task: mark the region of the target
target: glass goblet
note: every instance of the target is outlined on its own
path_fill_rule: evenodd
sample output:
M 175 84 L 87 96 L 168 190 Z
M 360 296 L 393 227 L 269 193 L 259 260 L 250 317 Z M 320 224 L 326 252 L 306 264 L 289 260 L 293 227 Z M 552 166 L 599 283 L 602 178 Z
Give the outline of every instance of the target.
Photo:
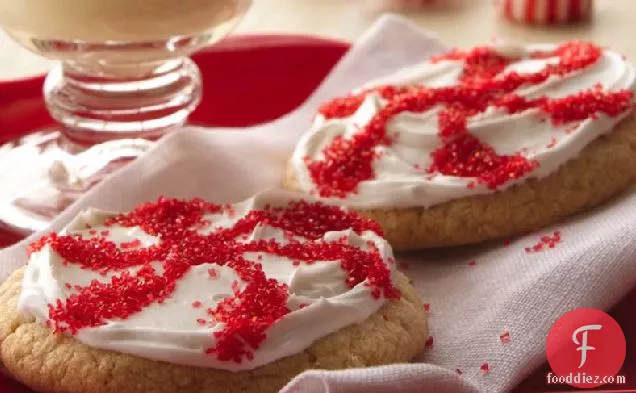
M 202 93 L 199 69 L 187 56 L 225 36 L 236 25 L 250 5 L 251 0 L 0 0 L 0 25 L 16 41 L 34 53 L 62 62 L 45 78 L 44 95 L 48 111 L 59 126 L 52 130 L 38 131 L 0 147 L 0 225 L 21 234 L 44 229 L 55 216 L 105 176 L 148 150 L 156 139 L 181 127 L 199 102 Z

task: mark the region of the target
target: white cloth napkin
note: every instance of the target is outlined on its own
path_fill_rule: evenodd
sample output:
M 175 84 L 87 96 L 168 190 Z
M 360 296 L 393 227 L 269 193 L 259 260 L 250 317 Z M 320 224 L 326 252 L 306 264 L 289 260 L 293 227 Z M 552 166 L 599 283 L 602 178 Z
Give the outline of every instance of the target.
M 636 284 L 636 193 L 630 193 L 598 209 L 551 228 L 515 240 L 506 247 L 499 243 L 483 246 L 397 256 L 400 262 L 409 264 L 406 272 L 430 307 L 430 324 L 433 344 L 415 364 L 333 372 L 311 371 L 299 376 L 284 389 L 284 393 L 383 393 L 505 391 L 513 388 L 545 360 L 545 337 L 552 323 L 565 312 L 578 307 L 610 308 Z M 81 209 L 90 206 L 114 210 L 126 210 L 138 203 L 164 195 L 176 197 L 201 197 L 218 202 L 238 201 L 266 188 L 276 187 L 281 180 L 285 163 L 301 133 L 309 126 L 315 107 L 324 100 L 347 91 L 363 83 L 424 59 L 446 48 L 434 36 L 397 17 L 385 16 L 378 21 L 354 46 L 310 99 L 295 112 L 273 123 L 244 130 L 186 130 L 165 138 L 148 154 L 108 179 L 71 207 L 55 221 L 51 228 L 58 230 Z M 0 253 L 0 281 L 24 263 L 27 240 Z M 549 234 L 559 229 L 563 240 L 555 248 L 537 253 L 526 253 L 523 248 L 534 245 L 541 234 Z M 509 331 L 511 341 L 502 344 L 499 336 Z M 489 368 L 487 374 L 480 368 L 486 362 Z

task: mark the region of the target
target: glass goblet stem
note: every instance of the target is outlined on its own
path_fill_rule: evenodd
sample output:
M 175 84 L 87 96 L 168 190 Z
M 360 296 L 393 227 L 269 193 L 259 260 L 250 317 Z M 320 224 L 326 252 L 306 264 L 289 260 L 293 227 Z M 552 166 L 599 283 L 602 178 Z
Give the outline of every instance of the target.
M 14 168 L 0 173 L 0 226 L 22 234 L 45 229 L 54 217 L 107 175 L 146 152 L 153 145 L 151 141 L 182 125 L 201 99 L 201 81 L 198 68 L 188 57 L 169 60 L 129 65 L 106 66 L 86 67 L 81 64 L 67 61 L 50 73 L 45 82 L 44 92 L 48 111 L 60 126 L 54 131 L 37 132 L 0 147 L 0 168 Z
M 186 121 L 189 114 L 195 109 L 201 98 L 201 82 L 198 67 L 188 58 L 179 58 L 156 63 L 147 64 L 100 67 L 91 69 L 78 63 L 66 62 L 50 73 L 45 82 L 44 90 L 46 103 L 51 115 L 62 127 L 64 132 L 69 139 L 84 144 L 92 144 L 114 139 L 129 138 L 156 139 L 172 128 L 182 125 Z

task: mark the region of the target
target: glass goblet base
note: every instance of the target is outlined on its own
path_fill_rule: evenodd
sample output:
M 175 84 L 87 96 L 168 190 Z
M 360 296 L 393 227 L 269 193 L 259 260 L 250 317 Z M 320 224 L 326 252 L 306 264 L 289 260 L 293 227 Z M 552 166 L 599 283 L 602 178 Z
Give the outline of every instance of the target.
M 77 199 L 106 176 L 142 154 L 151 147 L 152 142 L 143 138 L 129 139 L 116 139 L 95 144 L 88 147 L 72 141 L 62 131 L 41 131 L 26 136 L 18 140 L 0 146 L 0 167 L 5 168 L 0 175 L 0 227 L 20 235 L 27 235 L 32 232 L 46 229 L 51 221 Z
M 22 235 L 45 229 L 58 214 L 106 176 L 146 152 L 157 138 L 181 126 L 200 101 L 201 95 L 201 82 L 198 68 L 189 58 L 179 58 L 158 63 L 136 66 L 129 69 L 118 68 L 99 73 L 68 62 L 51 72 L 47 78 L 44 89 L 46 104 L 52 116 L 60 125 L 60 129 L 35 132 L 0 147 L 0 227 Z

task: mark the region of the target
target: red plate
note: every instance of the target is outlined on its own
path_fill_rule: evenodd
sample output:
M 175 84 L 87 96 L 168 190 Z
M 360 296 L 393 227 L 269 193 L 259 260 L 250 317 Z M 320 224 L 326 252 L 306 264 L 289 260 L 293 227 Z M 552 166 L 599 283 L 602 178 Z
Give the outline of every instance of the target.
M 202 71 L 205 93 L 202 103 L 192 117 L 192 122 L 204 125 L 227 126 L 246 126 L 273 120 L 292 110 L 305 100 L 349 47 L 349 43 L 306 36 L 274 35 L 232 36 L 209 49 L 194 56 Z M 51 121 L 45 109 L 41 93 L 43 77 L 0 83 L 0 143 L 35 129 L 49 125 Z M 631 387 L 636 387 L 636 363 L 633 358 L 636 353 L 636 319 L 629 310 L 636 302 L 636 290 L 614 310 L 613 314 L 625 331 L 628 340 L 628 361 L 622 371 Z M 565 390 L 563 386 L 549 389 L 545 386 L 545 375 L 550 370 L 544 366 L 519 387 L 518 392 Z M 31 391 L 5 378 L 0 375 L 0 393 L 32 393 Z M 0 247 L 8 245 L 20 239 L 0 231 Z

